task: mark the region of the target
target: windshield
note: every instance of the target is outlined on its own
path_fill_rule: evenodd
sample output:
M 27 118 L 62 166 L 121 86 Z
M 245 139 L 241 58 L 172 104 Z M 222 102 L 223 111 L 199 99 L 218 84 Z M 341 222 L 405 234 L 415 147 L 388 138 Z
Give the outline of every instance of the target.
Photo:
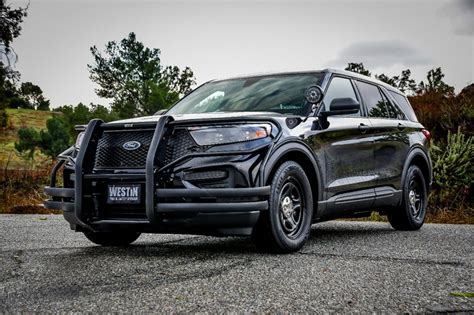
M 304 99 L 305 90 L 310 86 L 315 85 L 320 85 L 323 78 L 324 74 L 320 73 L 305 73 L 303 74 L 288 74 L 253 77 L 210 82 L 200 87 L 184 98 L 180 101 L 166 113 L 170 115 L 183 114 L 226 112 L 272 112 L 287 115 L 299 115 L 303 116 L 307 114 L 310 106 Z

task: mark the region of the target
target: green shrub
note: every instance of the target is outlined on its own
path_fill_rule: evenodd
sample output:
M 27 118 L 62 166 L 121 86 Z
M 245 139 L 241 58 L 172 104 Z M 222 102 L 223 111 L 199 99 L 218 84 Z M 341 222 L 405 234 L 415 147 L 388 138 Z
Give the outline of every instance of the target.
M 431 199 L 434 206 L 438 208 L 443 207 L 454 208 L 458 208 L 461 203 L 466 202 L 468 207 L 472 207 L 472 201 L 470 195 L 474 180 L 474 137 L 465 135 L 459 130 L 455 133 L 448 132 L 447 143 L 439 146 L 433 145 L 431 149 L 431 154 L 434 175 L 433 186 L 434 190 Z

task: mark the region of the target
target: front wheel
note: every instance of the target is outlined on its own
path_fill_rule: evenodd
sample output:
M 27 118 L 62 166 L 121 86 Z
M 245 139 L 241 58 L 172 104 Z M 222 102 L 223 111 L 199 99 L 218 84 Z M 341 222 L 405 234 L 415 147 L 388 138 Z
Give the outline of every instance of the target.
M 126 246 L 132 243 L 138 239 L 141 233 L 138 232 L 122 231 L 100 232 L 84 231 L 84 236 L 92 242 L 98 245 L 105 246 Z
M 400 206 L 392 209 L 387 213 L 388 219 L 393 228 L 397 230 L 416 230 L 420 229 L 424 222 L 426 214 L 427 200 L 427 186 L 422 171 L 415 165 L 411 165 L 408 169 L 403 187 L 402 198 L 402 202 Z
M 313 210 L 313 202 L 311 186 L 309 181 L 304 171 L 300 165 L 293 161 L 286 161 L 276 171 L 271 184 L 271 192 L 269 202 L 269 211 L 262 213 L 252 235 L 252 239 L 260 251 L 275 251 L 285 253 L 293 252 L 299 250 L 307 240 L 311 230 L 311 226 Z

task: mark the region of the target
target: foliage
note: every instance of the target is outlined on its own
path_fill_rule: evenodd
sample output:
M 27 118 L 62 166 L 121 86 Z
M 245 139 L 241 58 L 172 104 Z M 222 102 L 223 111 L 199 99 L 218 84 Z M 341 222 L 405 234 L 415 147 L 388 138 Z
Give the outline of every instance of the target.
M 454 87 L 450 86 L 443 81 L 444 75 L 440 67 L 430 70 L 427 75 L 427 83 L 423 82 L 423 81 L 419 83 L 417 93 L 419 94 L 432 93 L 436 93 L 445 96 L 452 96 L 454 93 Z
M 0 0 L 0 38 L 1 44 L 7 48 L 9 48 L 12 41 L 19 36 L 22 29 L 21 24 L 23 20 L 27 15 L 27 7 L 14 9 L 11 6 L 6 4 L 5 0 Z
M 5 109 L 0 109 L 0 128 L 5 129 L 8 125 L 8 115 Z
M 393 86 L 403 92 L 408 93 L 421 95 L 424 94 L 435 94 L 445 96 L 454 96 L 454 88 L 443 81 L 444 76 L 445 76 L 440 67 L 437 68 L 430 70 L 427 74 L 427 82 L 422 81 L 417 85 L 414 79 L 411 78 L 411 71 L 408 69 L 402 71 L 400 75 L 390 77 L 384 74 L 376 74 L 374 78 Z M 371 77 L 371 72 L 361 63 L 349 63 L 345 69 L 346 70 Z
M 22 128 L 18 131 L 18 135 L 19 141 L 15 143 L 15 149 L 29 159 L 32 159 L 40 141 L 40 137 L 38 132 L 34 128 L 28 127 L 26 128 Z
M 77 104 L 79 105 L 74 106 L 70 105 L 66 105 L 58 108 L 56 110 L 63 113 L 62 119 L 71 139 L 75 139 L 76 133 L 74 126 L 79 125 L 86 124 L 92 119 L 96 118 L 104 120 L 106 122 L 116 120 L 119 118 L 117 113 L 112 111 L 101 105 L 90 104 L 90 106 L 87 106 L 82 103 Z
M 42 153 L 54 159 L 56 158 L 56 156 L 65 150 L 69 147 L 69 142 L 70 138 L 65 125 L 62 119 L 57 117 L 53 117 L 47 121 L 47 131 L 41 130 L 40 133 L 40 141 L 39 145 L 41 149 Z
M 371 72 L 364 67 L 363 63 L 348 63 L 348 65 L 345 69 L 345 70 L 361 74 L 367 76 L 371 77 Z
M 13 70 L 12 66 L 16 61 L 16 55 L 11 47 L 12 41 L 20 35 L 22 29 L 21 24 L 26 16 L 28 7 L 15 9 L 6 4 L 5 0 L 0 0 L 0 54 L 3 55 L 0 62 L 1 73 L 0 74 L 0 84 L 3 84 L 3 78 L 14 81 L 19 78 L 19 73 Z
M 12 41 L 19 36 L 22 29 L 21 24 L 23 20 L 27 15 L 27 11 L 28 7 L 15 9 L 6 4 L 4 0 L 0 0 L 0 93 L 0 110 L 6 108 L 22 108 L 31 109 L 36 108 L 39 110 L 49 110 L 50 102 L 43 95 L 40 87 L 30 82 L 22 83 L 18 89 L 17 85 L 20 78 L 20 73 L 13 68 L 17 58 L 16 54 L 11 46 Z
M 401 75 L 397 76 L 389 77 L 385 74 L 375 75 L 375 78 L 381 81 L 393 86 L 401 91 L 405 93 L 415 92 L 417 87 L 414 79 L 410 78 L 412 72 L 408 69 L 401 71 Z
M 27 101 L 27 108 L 35 108 L 39 110 L 49 110 L 49 106 L 50 104 L 49 100 L 45 99 L 42 89 L 38 86 L 30 82 L 23 82 L 20 87 L 19 92 L 23 100 Z
M 91 80 L 100 85 L 96 92 L 98 96 L 112 99 L 112 107 L 120 117 L 125 118 L 134 116 L 152 114 L 158 110 L 169 107 L 182 95 L 188 93 L 195 82 L 193 72 L 187 66 L 184 70 L 169 66 L 165 68 L 161 65 L 160 49 L 146 47 L 136 39 L 136 35 L 133 32 L 119 42 L 111 41 L 106 44 L 105 50 L 102 54 L 96 46 L 91 47 L 91 52 L 94 58 L 94 64 L 88 65 Z
M 26 155 L 27 158 L 32 159 L 37 148 L 40 149 L 42 153 L 54 159 L 60 153 L 68 148 L 70 138 L 65 125 L 62 119 L 58 117 L 52 117 L 47 122 L 47 131 L 42 130 L 39 132 L 30 127 L 25 128 L 21 128 L 18 132 L 19 141 L 15 143 L 15 149 L 21 153 Z
M 464 202 L 466 198 L 470 198 L 474 181 L 474 137 L 465 135 L 459 130 L 455 133 L 448 132 L 447 143 L 438 146 L 434 145 L 431 148 L 431 156 L 433 165 L 434 181 L 433 185 L 436 193 L 432 195 L 432 201 L 439 207 L 454 207 L 458 206 Z M 472 207 L 472 199 L 470 202 Z
M 463 89 L 457 96 L 445 96 L 440 93 L 432 92 L 420 94 L 409 97 L 410 102 L 417 115 L 418 119 L 433 135 L 437 141 L 446 142 L 448 131 L 455 132 L 459 129 L 464 133 L 469 135 L 473 135 L 474 119 L 474 83 Z

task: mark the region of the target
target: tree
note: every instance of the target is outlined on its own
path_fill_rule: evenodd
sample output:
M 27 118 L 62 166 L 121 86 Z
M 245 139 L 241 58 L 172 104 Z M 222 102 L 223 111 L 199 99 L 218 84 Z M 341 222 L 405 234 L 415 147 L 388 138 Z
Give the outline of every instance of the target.
M 14 9 L 5 3 L 5 0 L 0 0 L 0 52 L 3 56 L 2 61 L 0 63 L 1 68 L 5 68 L 6 77 L 14 81 L 19 78 L 19 73 L 12 70 L 11 66 L 16 62 L 16 55 L 11 46 L 12 41 L 20 35 L 22 29 L 21 24 L 26 16 L 28 7 Z
M 437 93 L 444 96 L 454 96 L 454 87 L 450 86 L 443 81 L 444 75 L 440 67 L 437 68 L 430 70 L 427 75 L 427 83 L 421 81 L 418 86 L 418 94 L 433 93 Z
M 395 87 L 397 86 L 396 77 L 388 77 L 388 76 L 384 74 L 379 74 L 381 75 L 375 75 L 375 78 L 383 82 L 393 86 Z
M 348 65 L 345 69 L 345 70 L 361 74 L 367 76 L 371 77 L 371 72 L 364 67 L 363 63 L 348 63 Z
M 32 159 L 36 150 L 40 149 L 42 153 L 54 159 L 57 155 L 69 147 L 69 135 L 66 127 L 61 118 L 55 116 L 47 120 L 47 130 L 42 130 L 38 133 L 34 128 L 23 128 L 19 129 L 18 134 L 19 141 L 15 143 L 15 149 L 21 153 L 26 155 L 27 158 Z
M 40 141 L 39 145 L 42 153 L 54 159 L 57 155 L 65 150 L 69 147 L 69 141 L 70 139 L 69 134 L 63 120 L 55 116 L 47 120 L 47 131 L 41 130 L 40 133 Z
M 36 109 L 42 111 L 49 111 L 50 109 L 50 101 L 44 98 L 45 97 L 40 97 L 40 100 L 39 98 L 38 103 Z
M 410 92 L 415 92 L 416 90 L 416 85 L 415 80 L 410 78 L 412 72 L 408 69 L 402 71 L 400 76 L 397 76 L 389 77 L 385 74 L 375 75 L 376 79 L 377 79 L 388 84 L 393 86 L 401 91 L 405 93 Z
M 116 120 L 119 118 L 117 113 L 110 110 L 103 105 L 93 104 L 92 103 L 88 106 L 80 102 L 77 106 L 67 105 L 54 109 L 63 113 L 61 117 L 68 131 L 72 140 L 78 134 L 73 126 L 78 125 L 87 124 L 91 119 L 96 118 L 102 119 L 106 122 Z
M 22 128 L 18 130 L 18 135 L 19 141 L 14 144 L 16 150 L 22 154 L 24 154 L 27 158 L 32 159 L 34 156 L 35 152 L 39 145 L 40 141 L 39 142 L 40 137 L 37 131 L 33 128 L 29 127 L 30 128 Z
M 30 82 L 22 82 L 19 91 L 23 99 L 24 99 L 30 104 L 32 108 L 34 108 L 38 105 L 39 101 L 42 96 L 43 92 L 40 87 Z
M 195 84 L 193 72 L 187 66 L 183 71 L 175 66 L 162 67 L 159 49 L 146 47 L 136 39 L 136 35 L 133 32 L 119 42 L 111 41 L 106 44 L 104 52 L 100 52 L 96 46 L 91 47 L 91 52 L 94 58 L 94 63 L 88 65 L 91 80 L 100 86 L 96 91 L 98 96 L 112 99 L 112 107 L 122 118 L 140 115 L 152 114 L 160 109 L 170 107 L 181 95 L 191 92 L 191 86 Z

